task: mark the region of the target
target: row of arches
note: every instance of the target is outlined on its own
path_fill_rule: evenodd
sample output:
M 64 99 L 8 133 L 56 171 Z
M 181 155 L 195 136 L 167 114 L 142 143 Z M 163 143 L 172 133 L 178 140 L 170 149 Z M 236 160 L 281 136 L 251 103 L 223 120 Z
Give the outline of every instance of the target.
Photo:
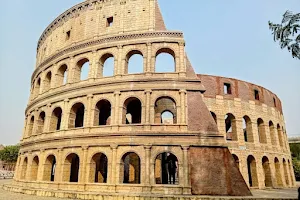
M 247 164 L 248 182 L 250 187 L 259 187 L 259 179 L 263 181 L 264 187 L 271 188 L 277 187 L 292 186 L 294 185 L 293 178 L 293 169 L 290 160 L 282 159 L 282 163 L 276 156 L 272 164 L 267 156 L 263 156 L 262 160 L 261 161 L 261 168 L 263 172 L 262 177 L 260 177 L 259 171 L 258 162 L 253 155 L 249 155 L 247 158 Z M 240 161 L 237 155 L 233 154 L 233 157 L 238 167 L 240 168 Z M 274 166 L 273 167 L 270 165 L 274 164 Z M 276 170 L 273 172 L 272 174 L 272 170 Z M 283 168 L 283 171 L 280 169 Z
M 160 97 L 155 101 L 154 108 L 155 118 L 154 122 L 157 124 L 177 124 L 177 110 L 176 103 L 174 99 L 170 97 Z M 123 105 L 122 118 L 122 124 L 142 124 L 142 105 L 141 100 L 135 97 L 130 97 L 124 101 Z M 103 100 L 98 101 L 93 109 L 94 116 L 93 117 L 93 122 L 92 126 L 106 126 L 112 124 L 112 107 L 111 102 L 105 99 L 101 99 Z M 73 105 L 68 113 L 69 114 L 67 128 L 80 128 L 86 126 L 84 121 L 86 113 L 86 106 L 82 103 L 78 102 Z M 40 134 L 45 131 L 46 117 L 47 116 L 45 111 L 41 111 L 39 114 L 37 119 L 35 119 L 35 116 L 31 116 L 28 123 L 26 127 L 26 136 L 29 137 L 34 134 Z M 49 116 L 50 120 L 48 129 L 50 132 L 62 130 L 62 123 L 63 111 L 61 107 L 56 107 Z M 34 129 L 35 125 L 37 127 Z
M 271 119 L 267 125 L 262 118 L 258 118 L 255 125 L 251 120 L 249 116 L 245 115 L 242 119 L 242 123 L 243 139 L 245 142 L 254 143 L 255 139 L 255 133 L 253 129 L 256 128 L 254 127 L 256 124 L 256 127 L 258 138 L 258 142 L 263 144 L 267 144 L 268 142 L 267 132 L 267 128 L 269 129 L 270 139 L 271 144 L 275 146 L 279 144 L 282 147 L 286 149 L 288 148 L 287 143 L 287 139 L 286 134 L 283 127 L 282 127 L 278 123 L 276 127 L 273 122 L 272 123 Z M 239 138 L 238 137 L 238 121 L 235 116 L 231 113 L 229 113 L 225 115 L 225 125 L 226 139 L 229 141 L 237 141 L 241 139 Z M 218 120 L 216 115 L 214 112 L 210 112 L 213 117 L 216 123 L 218 124 Z M 277 130 L 277 135 L 276 133 Z
M 68 66 L 67 64 L 63 64 L 54 72 L 53 70 L 48 71 L 45 76 L 42 77 L 40 76 L 36 78 L 32 86 L 32 90 L 33 98 L 37 97 L 40 94 L 49 90 L 49 89 L 62 86 L 68 83 L 73 83 L 89 79 L 90 78 L 98 78 L 114 76 L 117 72 L 117 67 L 115 66 L 116 56 L 112 53 L 106 53 L 100 57 L 100 58 L 97 62 L 97 69 L 92 69 L 92 64 L 89 59 L 90 58 L 85 57 L 81 59 L 76 62 L 75 66 Z M 176 72 L 176 64 L 175 53 L 172 49 L 168 48 L 162 48 L 156 52 L 155 61 L 155 73 L 169 73 Z M 125 66 L 121 74 L 131 74 L 144 73 L 146 68 L 146 59 L 143 54 L 141 50 L 132 50 L 128 52 L 124 60 L 124 64 Z
M 25 157 L 20 167 L 22 172 L 20 179 L 23 180 L 37 181 L 39 170 L 43 170 L 42 181 L 55 182 L 58 176 L 56 170 L 58 164 L 55 155 L 49 155 L 42 166 L 38 156 L 34 157 L 30 165 L 29 164 L 28 157 Z M 155 184 L 179 184 L 179 179 L 178 170 L 179 166 L 177 157 L 173 153 L 167 152 L 163 152 L 156 157 L 153 171 L 155 175 Z M 120 164 L 120 183 L 129 184 L 141 184 L 141 160 L 138 154 L 134 152 L 127 152 L 122 157 Z M 93 155 L 91 159 L 88 163 L 88 167 L 87 182 L 92 183 L 108 183 L 108 158 L 104 153 L 100 152 Z M 80 157 L 76 153 L 72 153 L 67 156 L 63 162 L 63 170 L 61 178 L 63 182 L 79 182 L 80 177 L 80 168 L 82 164 Z

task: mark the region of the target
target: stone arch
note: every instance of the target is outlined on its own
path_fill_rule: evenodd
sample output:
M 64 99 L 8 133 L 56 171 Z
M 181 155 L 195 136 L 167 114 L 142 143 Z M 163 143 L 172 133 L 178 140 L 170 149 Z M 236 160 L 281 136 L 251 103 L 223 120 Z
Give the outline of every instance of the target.
M 131 51 L 127 53 L 125 61 L 125 74 L 129 74 L 142 73 L 144 72 L 144 58 L 143 53 L 139 50 L 131 50 Z
M 275 166 L 275 170 L 276 178 L 277 186 L 282 187 L 283 187 L 283 184 L 281 172 L 281 168 L 279 160 L 277 157 L 275 157 L 274 162 Z
M 35 91 L 34 97 L 37 97 L 40 93 L 41 83 L 41 79 L 39 76 L 35 83 L 34 91 Z
M 139 155 L 133 152 L 130 152 L 126 153 L 122 156 L 120 168 L 120 176 L 122 183 L 131 184 L 140 184 L 141 182 L 141 163 Z
M 275 127 L 272 121 L 269 121 L 269 129 L 271 141 L 271 144 L 275 146 L 277 144 L 275 134 Z
M 77 82 L 88 79 L 89 78 L 88 75 L 90 68 L 90 62 L 88 58 L 81 58 L 77 63 L 75 68 L 74 69 L 73 76 L 74 74 L 73 78 L 74 82 Z
M 35 181 L 36 181 L 38 177 L 39 163 L 39 157 L 37 156 L 35 156 L 32 161 L 31 168 L 31 175 L 30 180 Z
M 210 111 L 211 114 L 213 118 L 216 123 L 217 124 L 218 124 L 217 120 L 217 116 L 214 112 Z
M 288 170 L 288 166 L 286 161 L 283 157 L 283 161 L 284 175 L 286 183 L 287 186 L 291 185 L 290 184 Z
M 247 159 L 248 175 L 249 179 L 249 183 L 250 187 L 258 187 L 258 178 L 256 162 L 255 158 L 251 155 L 249 155 Z
M 108 100 L 104 99 L 103 99 L 99 101 L 98 102 L 95 107 L 94 122 L 94 126 L 109 125 L 111 124 L 111 104 Z
M 258 118 L 257 122 L 257 126 L 259 138 L 259 142 L 262 143 L 266 144 L 267 142 L 265 127 L 265 125 L 263 119 L 259 118 Z
M 226 139 L 230 141 L 236 141 L 238 140 L 237 131 L 236 119 L 234 115 L 230 113 L 229 113 L 225 115 L 225 125 L 226 135 Z
M 26 156 L 23 160 L 22 166 L 21 169 L 21 180 L 25 180 L 27 175 L 28 160 L 28 159 Z
M 85 107 L 83 103 L 77 103 L 73 105 L 70 111 L 69 120 L 69 128 L 77 128 L 84 127 L 84 123 Z
M 50 89 L 51 89 L 52 74 L 52 73 L 50 70 L 46 75 L 44 81 L 43 80 L 44 87 L 43 91 L 45 92 L 49 90 Z
M 33 128 L 34 126 L 35 120 L 34 116 L 31 116 L 31 117 L 28 124 L 27 129 L 28 129 L 27 133 L 28 137 L 32 136 L 33 132 Z
M 37 121 L 37 129 L 36 133 L 38 134 L 43 133 L 45 124 L 46 116 L 46 114 L 43 110 L 39 115 L 39 117 Z
M 232 155 L 238 168 L 240 169 L 240 164 L 239 157 L 237 155 L 233 154 Z
M 172 98 L 167 96 L 165 97 L 160 97 L 156 100 L 155 105 L 155 109 L 154 107 L 155 113 L 155 123 L 164 124 L 176 124 L 177 122 L 177 109 L 175 100 Z M 162 115 L 166 112 L 172 113 L 165 117 Z
M 107 156 L 103 153 L 96 153 L 92 158 L 90 162 L 89 181 L 91 183 L 107 183 L 108 165 L 108 161 Z
M 79 180 L 79 175 L 80 161 L 79 156 L 75 153 L 70 153 L 65 159 L 64 163 L 63 178 L 62 178 L 64 182 L 78 182 Z
M 245 142 L 249 142 L 253 143 L 254 142 L 254 138 L 252 128 L 252 124 L 251 120 L 249 116 L 245 115 L 242 120 L 243 122 L 243 128 L 244 138 Z
M 139 124 L 141 123 L 142 113 L 142 106 L 141 102 L 138 98 L 134 97 L 130 97 L 124 102 L 123 109 L 123 124 Z
M 278 124 L 277 124 L 277 129 L 279 144 L 282 148 L 283 146 L 282 132 L 280 125 Z
M 99 72 L 98 77 L 105 77 L 114 76 L 115 72 L 115 58 L 113 54 L 111 53 L 106 53 L 102 55 L 99 61 L 100 65 L 100 69 Z
M 165 152 L 161 153 L 156 156 L 154 168 L 155 174 L 155 180 L 156 184 L 179 184 L 179 174 L 178 176 L 179 169 L 178 158 L 172 153 L 168 152 Z
M 53 110 L 50 121 L 50 126 L 49 130 L 52 131 L 57 131 L 61 129 L 62 113 L 62 109 L 59 107 L 57 107 Z
M 270 165 L 270 163 L 268 157 L 264 156 L 262 159 L 262 165 L 264 173 L 264 181 L 265 187 L 273 187 L 272 178 L 271 170 Z
M 64 85 L 67 84 L 68 74 L 68 66 L 65 64 L 64 64 L 60 66 L 57 72 L 56 77 L 56 79 L 57 85 L 55 86 L 59 87 Z
M 55 178 L 56 165 L 57 161 L 56 163 L 56 157 L 52 154 L 50 155 L 48 155 L 45 161 L 44 168 L 43 181 L 47 181 L 54 182 Z
M 175 51 L 170 48 L 161 48 L 156 52 L 155 59 L 156 60 L 155 67 L 155 72 L 161 73 L 176 72 L 176 59 Z

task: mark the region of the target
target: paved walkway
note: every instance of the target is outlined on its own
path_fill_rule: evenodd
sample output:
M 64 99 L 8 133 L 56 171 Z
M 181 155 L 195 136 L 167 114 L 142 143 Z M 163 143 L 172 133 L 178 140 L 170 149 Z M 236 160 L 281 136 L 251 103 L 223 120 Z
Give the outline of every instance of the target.
M 253 199 L 262 199 L 262 200 L 267 198 L 270 199 L 294 199 L 296 200 L 298 195 L 296 187 L 292 189 L 282 189 L 276 190 L 272 189 L 266 190 L 252 190 L 253 195 Z M 4 184 L 8 184 L 12 181 L 10 180 L 0 180 L 0 200 L 71 200 L 69 199 L 62 199 L 47 197 L 40 197 L 22 194 L 16 193 L 8 192 L 2 189 L 2 185 Z M 224 198 L 221 199 L 235 199 L 226 197 Z

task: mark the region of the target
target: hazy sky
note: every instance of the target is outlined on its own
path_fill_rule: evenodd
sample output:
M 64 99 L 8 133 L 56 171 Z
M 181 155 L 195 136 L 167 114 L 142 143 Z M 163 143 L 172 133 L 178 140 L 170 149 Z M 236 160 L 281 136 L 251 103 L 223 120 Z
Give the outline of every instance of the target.
M 289 10 L 300 13 L 300 0 L 233 0 L 229 1 L 221 0 L 191 0 L 187 1 L 177 0 L 159 0 L 161 8 L 168 30 L 180 30 L 184 32 L 187 44 L 186 48 L 190 59 L 197 73 L 210 74 L 236 78 L 261 85 L 277 94 L 283 103 L 284 113 L 287 126 L 288 136 L 300 136 L 299 124 L 300 120 L 300 61 L 292 58 L 288 50 L 281 50 L 278 44 L 273 42 L 271 33 L 268 27 L 268 20 L 275 22 L 280 22 L 285 11 Z M 18 142 L 21 136 L 24 123 L 24 111 L 28 101 L 30 86 L 30 78 L 34 69 L 37 41 L 45 28 L 61 13 L 82 0 L 27 0 L 1 1 L 0 22 L 1 26 L 0 31 L 0 144 L 14 144 Z

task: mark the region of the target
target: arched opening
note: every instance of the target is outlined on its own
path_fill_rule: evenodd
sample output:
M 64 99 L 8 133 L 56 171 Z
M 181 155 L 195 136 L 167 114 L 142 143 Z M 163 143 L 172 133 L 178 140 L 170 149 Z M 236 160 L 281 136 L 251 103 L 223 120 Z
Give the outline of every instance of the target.
M 144 71 L 144 61 L 143 54 L 139 51 L 135 50 L 130 52 L 129 52 L 126 57 L 126 63 L 125 74 L 130 74 L 143 73 Z
M 84 126 L 84 122 L 85 106 L 81 103 L 76 103 L 72 108 L 70 112 L 69 121 L 69 128 L 79 128 Z
M 250 155 L 249 157 L 248 155 L 247 162 L 248 171 L 249 183 L 250 187 L 258 187 L 258 179 L 257 174 L 256 161 L 254 157 Z
M 285 178 L 286 184 L 288 187 L 290 184 L 288 171 L 288 167 L 287 163 L 285 159 L 283 159 L 283 165 Z
M 136 97 L 132 97 L 128 99 L 124 102 L 123 111 L 123 124 L 139 124 L 141 123 L 142 109 L 142 105 L 139 99 L 135 98 Z
M 111 105 L 109 101 L 105 100 L 102 100 L 97 103 L 95 108 L 94 123 L 95 126 L 110 125 L 111 123 Z
M 136 153 L 131 152 L 127 153 L 122 157 L 120 169 L 121 170 L 120 172 L 123 176 L 120 177 L 123 179 L 122 182 L 128 184 L 140 184 L 140 171 L 141 167 L 140 164 L 140 160 L 139 156 Z
M 58 107 L 54 109 L 52 115 L 51 114 L 50 127 L 50 131 L 56 131 L 61 129 L 62 112 L 62 109 L 59 107 Z
M 105 154 L 101 153 L 98 153 L 93 156 L 91 161 L 90 166 L 89 182 L 94 183 L 107 183 L 107 170 L 108 162 L 107 157 Z
M 278 159 L 279 158 L 275 158 L 274 160 L 275 166 L 275 172 L 276 176 L 277 186 L 282 187 L 283 187 L 283 183 L 281 173 L 281 168 L 280 163 Z
M 266 144 L 267 142 L 265 130 L 265 126 L 264 122 L 260 117 L 257 121 L 257 126 L 259 138 L 260 143 L 262 143 Z
M 238 156 L 237 156 L 234 154 L 232 154 L 233 157 L 235 161 L 237 167 L 240 168 L 240 162 Z
M 78 182 L 79 178 L 79 174 L 80 160 L 78 155 L 74 153 L 73 153 L 69 155 L 68 155 L 64 163 L 64 167 L 63 180 L 65 182 Z
M 34 123 L 35 120 L 33 115 L 30 119 L 30 120 L 27 127 L 28 129 L 28 135 L 27 133 L 28 137 L 32 136 Z
M 109 53 L 105 54 L 100 58 L 100 68 L 99 73 L 97 77 L 107 77 L 114 76 L 114 62 L 115 60 L 113 55 Z
M 49 71 L 46 76 L 44 82 L 44 92 L 48 91 L 51 87 L 52 73 Z
M 28 158 L 26 158 L 28 157 L 24 158 L 21 170 L 21 179 L 24 180 L 26 179 L 27 173 L 28 162 Z
M 179 184 L 179 177 L 178 173 L 179 169 L 178 161 L 177 157 L 174 154 L 166 152 L 158 155 L 155 160 L 155 178 L 156 184 Z
M 225 120 L 225 125 L 226 135 L 226 139 L 229 141 L 236 141 L 238 140 L 237 133 L 236 123 L 236 119 L 234 115 L 230 113 L 228 113 L 227 115 L 226 113 Z
M 217 117 L 215 113 L 211 111 L 212 112 L 210 112 L 213 118 L 216 123 L 217 124 L 218 124 L 217 121 Z
M 88 59 L 85 59 L 81 61 L 77 64 L 81 65 L 80 78 L 81 82 L 83 80 L 87 80 L 89 77 L 89 72 L 90 64 Z M 81 64 L 80 62 L 82 62 L 82 66 Z
M 273 144 L 274 146 L 277 145 L 275 134 L 275 129 L 274 125 L 272 121 L 269 121 L 269 129 L 272 146 Z
M 60 66 L 60 69 L 59 67 L 58 71 L 56 79 L 57 77 L 57 87 L 67 84 L 68 73 L 68 69 L 67 65 L 63 64 L 65 65 Z
M 49 155 L 46 160 L 44 166 L 44 171 L 43 180 L 45 181 L 49 181 L 54 182 L 55 178 L 56 161 L 56 159 L 54 155 Z
M 45 119 L 46 115 L 45 112 L 41 112 L 38 119 L 37 124 L 37 134 L 43 133 L 44 129 Z
M 265 155 L 262 159 L 262 165 L 264 173 L 264 177 L 265 187 L 273 187 L 272 178 L 272 176 L 270 166 L 269 160 Z
M 161 49 L 156 53 L 156 57 L 155 72 L 161 73 L 176 72 L 176 65 L 175 58 L 175 54 L 173 50 L 166 48 L 162 48 L 164 49 Z
M 242 121 L 243 123 L 243 128 L 244 138 L 245 142 L 252 142 L 253 144 L 254 140 L 252 129 L 252 124 L 251 120 L 248 116 L 244 116 Z
M 157 99 L 155 103 L 155 123 L 160 124 L 177 124 L 177 109 L 175 101 L 172 98 L 168 97 L 161 97 Z
M 282 131 L 280 126 L 278 123 L 277 127 L 278 137 L 280 146 L 283 147 L 283 142 L 282 135 Z
M 38 156 L 35 156 L 33 159 L 31 166 L 31 179 L 29 180 L 35 181 L 37 180 L 38 172 L 39 164 L 39 160 Z
M 34 96 L 36 97 L 40 94 L 41 80 L 39 77 L 37 81 L 36 80 L 35 89 L 35 95 Z

